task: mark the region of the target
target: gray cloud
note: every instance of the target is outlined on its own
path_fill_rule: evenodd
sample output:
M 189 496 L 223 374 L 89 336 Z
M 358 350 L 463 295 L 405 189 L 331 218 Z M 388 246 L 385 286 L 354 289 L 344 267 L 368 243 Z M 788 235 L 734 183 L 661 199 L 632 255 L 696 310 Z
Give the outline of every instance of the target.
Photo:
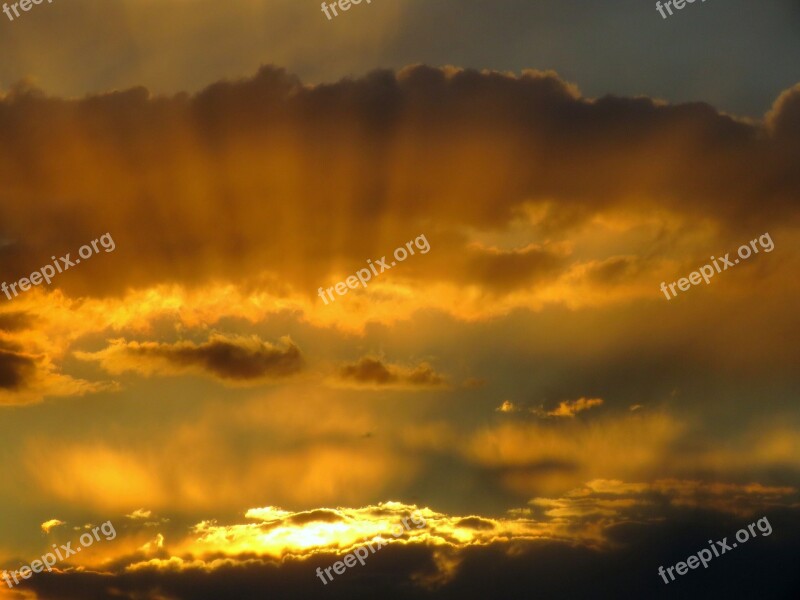
M 369 357 L 363 357 L 355 363 L 343 365 L 338 372 L 339 381 L 344 384 L 359 387 L 414 388 L 433 388 L 445 386 L 445 377 L 435 372 L 429 364 L 422 363 L 412 368 L 389 364 L 380 359 Z
M 298 347 L 289 338 L 283 338 L 281 346 L 262 341 L 255 336 L 248 337 L 214 334 L 207 341 L 199 344 L 186 341 L 173 343 L 143 342 L 127 342 L 121 339 L 115 340 L 105 349 L 94 353 L 76 352 L 79 359 L 96 361 L 111 373 L 135 371 L 145 375 L 157 374 L 168 375 L 192 372 L 204 373 L 224 381 L 235 383 L 252 383 L 260 381 L 286 378 L 301 371 L 304 366 L 304 359 Z
M 11 391 L 18 391 L 22 388 L 34 377 L 36 370 L 36 361 L 31 357 L 3 348 L 4 343 L 0 343 L 0 389 Z

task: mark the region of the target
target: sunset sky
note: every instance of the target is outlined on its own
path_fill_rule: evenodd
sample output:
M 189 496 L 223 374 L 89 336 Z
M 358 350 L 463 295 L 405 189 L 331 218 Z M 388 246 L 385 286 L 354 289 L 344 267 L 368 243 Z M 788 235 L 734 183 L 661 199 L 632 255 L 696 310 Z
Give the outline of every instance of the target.
M 0 22 L 0 278 L 19 293 L 0 294 L 0 571 L 13 572 L 109 520 L 118 534 L 11 588 L 0 578 L 0 600 L 503 599 L 796 598 L 800 596 L 800 348 L 800 284 L 800 4 L 788 0 L 695 2 L 663 20 L 651 1 L 519 0 L 371 0 L 328 20 L 312 0 L 54 0 Z M 667 584 L 657 574 L 766 515 L 773 530 Z M 759 252 L 668 300 L 660 289 L 753 241 Z M 68 255 L 105 235 L 106 244 L 28 292 L 17 282 Z M 324 585 L 315 574 L 382 534 L 386 548 Z M 384 257 L 391 268 L 327 303 L 319 295 Z M 426 521 L 396 539 L 390 534 L 412 513 Z M 417 251 L 401 263 L 392 254 L 399 246 Z

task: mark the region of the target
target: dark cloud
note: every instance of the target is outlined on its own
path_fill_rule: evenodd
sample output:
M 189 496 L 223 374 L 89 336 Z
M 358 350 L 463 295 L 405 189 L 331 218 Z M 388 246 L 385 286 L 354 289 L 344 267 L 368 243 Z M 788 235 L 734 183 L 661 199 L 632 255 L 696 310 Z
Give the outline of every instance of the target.
M 330 566 L 342 557 L 325 552 L 303 560 L 289 558 L 279 563 L 253 557 L 241 557 L 241 561 L 221 561 L 214 571 L 191 567 L 161 571 L 147 567 L 111 575 L 88 572 L 40 573 L 24 585 L 42 600 L 109 600 L 120 597 L 141 600 L 215 600 L 224 596 L 244 600 L 262 598 L 266 590 L 274 598 L 367 599 L 382 597 L 400 600 L 455 600 L 495 598 L 592 598 L 614 600 L 639 600 L 643 598 L 735 598 L 756 597 L 768 600 L 791 600 L 800 590 L 800 578 L 794 565 L 800 546 L 800 517 L 796 509 L 775 509 L 766 513 L 774 533 L 756 537 L 710 561 L 707 569 L 692 570 L 666 585 L 658 575 L 658 566 L 671 566 L 708 546 L 707 540 L 731 539 L 735 532 L 765 514 L 740 517 L 702 510 L 658 509 L 668 520 L 631 520 L 605 524 L 598 518 L 598 529 L 615 540 L 611 547 L 595 548 L 550 540 L 517 540 L 458 549 L 417 544 L 393 544 L 368 557 L 364 566 L 357 565 L 325 585 L 315 576 L 316 569 Z
M 343 366 L 340 370 L 340 374 L 343 379 L 351 379 L 360 382 L 364 382 L 382 385 L 396 382 L 396 378 L 380 360 L 364 357 L 357 363 Z
M 641 267 L 640 261 L 633 257 L 629 257 L 622 256 L 618 257 L 613 257 L 600 262 L 590 267 L 587 272 L 587 277 L 593 282 L 600 284 L 614 285 L 622 282 L 627 278 L 631 278 Z
M 28 313 L 18 311 L 16 312 L 0 313 L 0 331 L 11 332 L 15 332 L 27 329 L 31 326 L 35 319 Z
M 322 522 L 331 523 L 338 522 L 343 520 L 343 516 L 333 510 L 319 509 L 317 510 L 298 513 L 292 516 L 290 520 L 293 524 L 302 525 L 311 522 Z
M 217 338 L 196 346 L 180 345 L 169 347 L 162 345 L 157 349 L 150 350 L 140 347 L 131 353 L 138 356 L 159 356 L 178 366 L 198 366 L 223 379 L 238 380 L 247 380 L 268 377 L 284 377 L 297 372 L 302 368 L 303 362 L 300 351 L 293 343 L 284 348 L 278 348 L 268 343 L 262 343 L 257 349 L 244 347 L 220 338 Z
M 494 525 L 491 521 L 477 517 L 470 517 L 461 519 L 455 524 L 459 527 L 481 530 L 490 530 L 494 529 Z
M 21 405 L 40 402 L 44 397 L 51 396 L 81 395 L 103 389 L 112 389 L 115 385 L 106 381 L 93 383 L 66 375 L 47 357 L 46 353 L 31 351 L 22 340 L 0 338 L 0 406 L 9 405 Z M 30 322 L 26 317 L 14 315 L 7 322 L 10 329 L 26 329 Z
M 419 388 L 441 387 L 446 384 L 444 377 L 435 372 L 431 366 L 426 363 L 422 363 L 415 367 L 411 368 L 384 363 L 380 358 L 362 357 L 358 362 L 342 366 L 338 373 L 339 379 L 342 383 L 360 386 Z
M 137 371 L 143 374 L 176 374 L 188 371 L 195 371 L 208 374 L 225 381 L 243 383 L 288 377 L 303 370 L 305 362 L 300 350 L 289 338 L 283 338 L 281 346 L 262 341 L 256 337 L 226 336 L 215 334 L 208 341 L 198 344 L 186 341 L 173 343 L 112 341 L 110 347 L 95 353 L 76 353 L 80 359 L 98 361 L 103 367 L 111 372 Z
M 144 83 L 159 91 L 196 90 L 216 78 L 249 72 L 264 56 L 290 67 L 314 84 L 350 74 L 363 73 L 377 65 L 399 66 L 424 60 L 432 64 L 457 64 L 511 71 L 532 67 L 557 69 L 578 78 L 593 97 L 613 88 L 627 94 L 645 93 L 678 100 L 702 97 L 723 103 L 724 109 L 759 114 L 796 73 L 785 57 L 800 54 L 796 32 L 799 11 L 795 0 L 777 0 L 754 8 L 747 0 L 730 0 L 718 6 L 695 5 L 664 22 L 651 3 L 631 4 L 620 0 L 600 6 L 586 5 L 577 0 L 506 0 L 490 8 L 479 0 L 441 0 L 434 5 L 421 0 L 409 0 L 401 5 L 365 5 L 329 22 L 319 10 L 288 0 L 254 4 L 247 0 L 231 0 L 223 6 L 211 0 L 169 0 L 157 12 L 135 0 L 101 3 L 90 0 L 73 0 L 67 8 L 49 4 L 17 28 L 10 25 L 0 43 L 0 55 L 21 57 L 0 65 L 0 79 L 4 84 L 32 74 L 49 89 L 74 98 L 89 91 L 120 89 Z M 38 42 L 59 37 L 58 54 Z M 713 31 L 716 52 L 708 52 L 708 31 Z M 208 39 L 223 40 L 223 45 L 208 44 Z M 322 55 L 317 50 L 321 46 L 330 50 Z
M 444 384 L 444 378 L 438 374 L 427 364 L 422 364 L 406 375 L 406 380 L 411 386 L 430 387 L 436 387 Z
M 11 391 L 17 391 L 24 387 L 27 381 L 34 377 L 36 370 L 36 361 L 31 357 L 15 352 L 3 348 L 4 344 L 0 342 L 0 389 Z
M 443 278 L 448 278 L 448 274 L 456 273 L 458 276 L 452 278 L 458 283 L 474 283 L 498 293 L 506 293 L 513 290 L 526 287 L 549 276 L 555 276 L 566 263 L 566 257 L 556 252 L 536 247 L 529 247 L 521 250 L 506 252 L 494 250 L 471 250 L 461 264 L 462 272 L 453 271 L 452 267 L 459 264 L 455 261 L 451 262 L 451 269 L 444 271 Z

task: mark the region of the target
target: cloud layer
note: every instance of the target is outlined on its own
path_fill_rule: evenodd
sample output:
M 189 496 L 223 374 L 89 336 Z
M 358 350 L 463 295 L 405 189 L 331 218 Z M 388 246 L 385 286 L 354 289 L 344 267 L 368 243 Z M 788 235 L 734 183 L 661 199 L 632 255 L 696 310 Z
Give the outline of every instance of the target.
M 2 204 L 0 269 L 22 278 L 53 255 L 73 251 L 99 231 L 111 231 L 117 244 L 113 267 L 99 278 L 100 260 L 61 276 L 54 284 L 76 293 L 121 293 L 125 288 L 169 282 L 193 284 L 264 277 L 271 289 L 309 290 L 371 257 L 385 255 L 388 241 L 409 239 L 430 221 L 437 251 L 403 269 L 402 278 L 432 277 L 505 294 L 565 269 L 565 249 L 540 243 L 506 250 L 467 243 L 465 228 L 500 228 L 525 215 L 545 231 L 564 230 L 603 212 L 628 208 L 635 197 L 639 210 L 657 209 L 750 232 L 773 218 L 794 223 L 800 180 L 794 167 L 800 155 L 793 116 L 800 104 L 800 89 L 789 90 L 777 103 L 766 126 L 736 120 L 702 104 L 671 106 L 644 98 L 585 98 L 553 73 L 526 72 L 519 76 L 416 66 L 398 72 L 378 71 L 360 79 L 308 88 L 283 70 L 265 67 L 254 78 L 215 84 L 194 96 L 153 97 L 140 88 L 70 102 L 31 91 L 14 91 L 0 102 L 1 171 L 9 201 Z M 330 205 L 342 208 L 333 218 L 326 217 Z M 37 205 L 36 215 L 22 207 Z

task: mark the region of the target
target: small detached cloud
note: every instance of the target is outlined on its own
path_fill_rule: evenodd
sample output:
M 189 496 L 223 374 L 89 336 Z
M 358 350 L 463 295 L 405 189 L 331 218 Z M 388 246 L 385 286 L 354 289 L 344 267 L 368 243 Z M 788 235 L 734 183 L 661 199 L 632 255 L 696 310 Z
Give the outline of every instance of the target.
M 583 397 L 573 401 L 562 401 L 557 408 L 547 413 L 547 416 L 573 418 L 577 413 L 588 410 L 592 408 L 603 404 L 603 400 L 599 398 L 588 399 Z
M 512 413 L 527 412 L 532 413 L 541 418 L 574 418 L 577 413 L 582 412 L 603 404 L 603 400 L 599 398 L 588 398 L 582 397 L 573 401 L 561 401 L 555 409 L 548 410 L 541 406 L 533 408 L 527 408 L 522 405 L 516 404 L 508 400 L 505 401 L 494 411 L 504 413 Z M 637 410 L 632 407 L 631 410 Z
M 66 523 L 58 519 L 51 519 L 41 524 L 41 528 L 44 533 L 50 533 L 50 531 L 56 527 L 60 526 Z
M 147 555 L 151 555 L 156 553 L 160 551 L 164 546 L 164 541 L 165 539 L 163 535 L 159 533 L 154 538 L 143 545 L 139 549 L 139 551 Z
M 133 520 L 144 519 L 148 519 L 152 516 L 152 511 L 143 509 L 136 509 L 132 513 L 124 515 L 128 518 Z
M 507 400 L 505 400 L 500 406 L 495 409 L 496 412 L 508 413 L 513 412 L 518 412 L 521 410 L 518 406 Z
M 338 371 L 337 376 L 332 383 L 338 387 L 344 387 L 370 389 L 429 389 L 445 387 L 447 382 L 444 377 L 436 372 L 428 363 L 423 362 L 415 367 L 408 367 L 386 363 L 380 359 L 368 357 L 363 357 L 358 362 L 342 366 Z
M 199 344 L 187 340 L 174 343 L 144 342 L 129 342 L 123 339 L 110 340 L 110 346 L 96 353 L 76 352 L 76 357 L 82 360 L 99 362 L 103 369 L 115 375 L 129 370 L 145 376 L 162 375 L 202 374 L 230 384 L 254 384 L 264 381 L 284 379 L 302 370 L 305 364 L 301 351 L 288 337 L 281 338 L 281 345 L 275 345 L 263 341 L 257 336 L 244 336 L 212 334 L 207 341 Z

